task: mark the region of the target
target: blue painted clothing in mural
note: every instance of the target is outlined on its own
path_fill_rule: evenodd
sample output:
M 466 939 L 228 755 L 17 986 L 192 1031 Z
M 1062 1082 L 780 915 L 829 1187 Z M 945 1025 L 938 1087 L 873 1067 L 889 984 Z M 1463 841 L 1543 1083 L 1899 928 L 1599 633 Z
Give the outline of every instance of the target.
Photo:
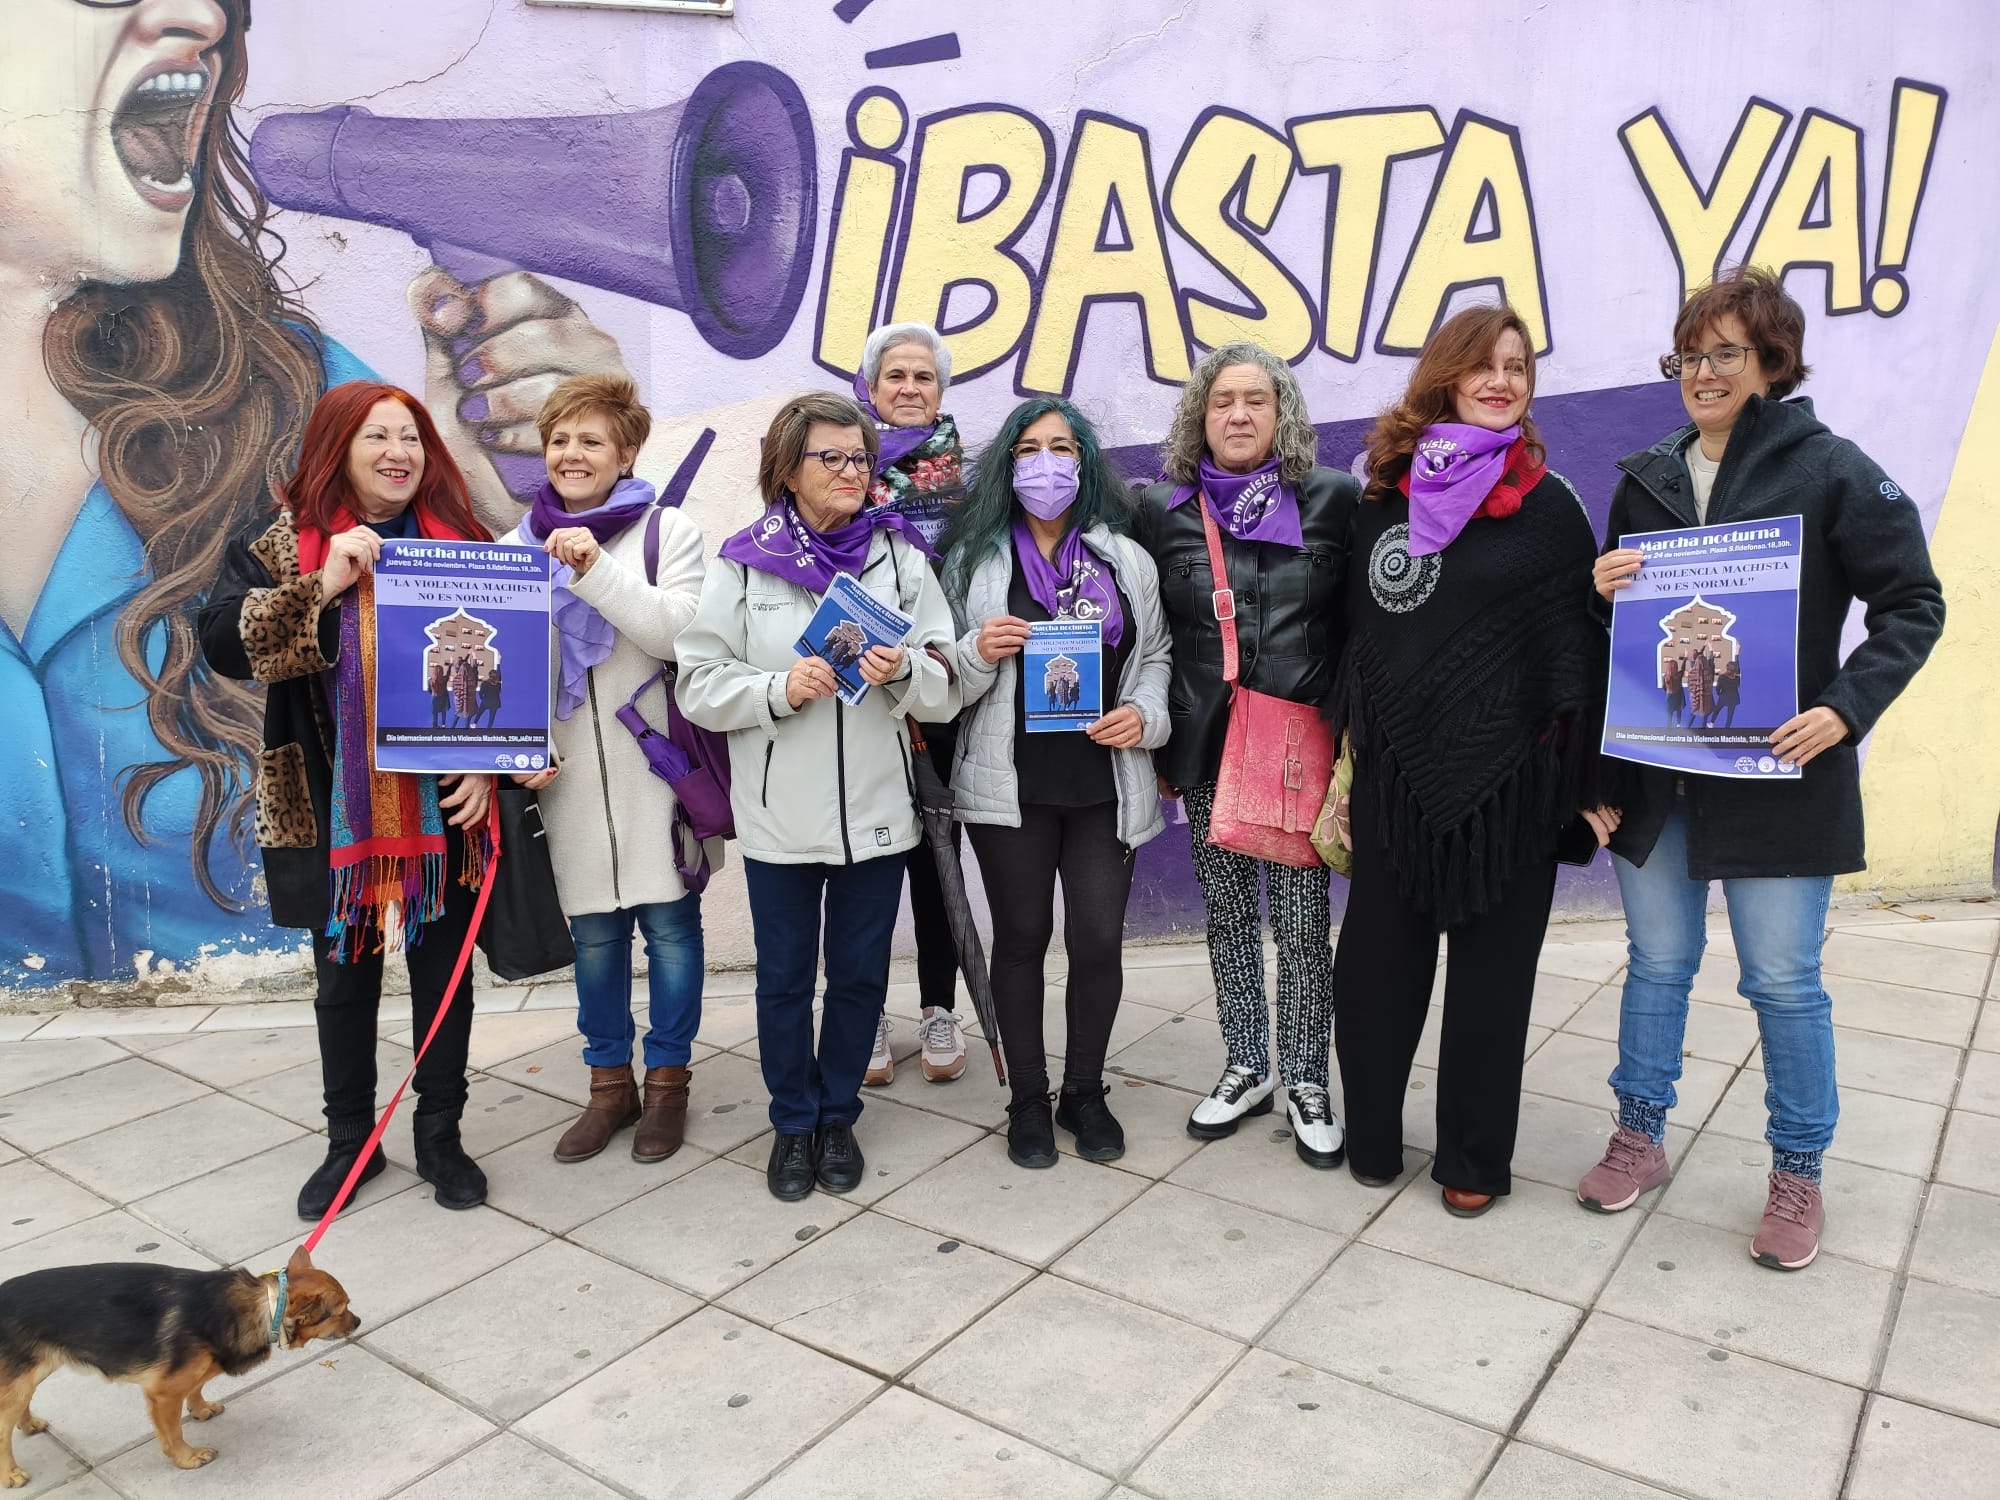
M 155 786 L 145 802 L 144 842 L 128 830 L 120 802 L 127 770 L 166 758 L 147 718 L 144 690 L 120 661 L 116 635 L 121 611 L 150 580 L 142 540 L 101 482 L 93 486 L 64 541 L 22 637 L 0 622 L 0 717 L 7 747 L 0 779 L 0 827 L 5 829 L 6 858 L 0 861 L 0 988 L 131 976 L 143 951 L 184 964 L 204 955 L 273 946 L 273 935 L 253 888 L 259 869 L 219 829 L 210 844 L 211 877 L 244 912 L 220 909 L 194 877 L 190 848 L 202 789 L 197 771 L 184 767 Z M 328 385 L 373 376 L 351 353 L 323 339 L 322 364 Z M 155 670 L 164 662 L 166 627 L 156 623 L 145 639 L 145 658 Z

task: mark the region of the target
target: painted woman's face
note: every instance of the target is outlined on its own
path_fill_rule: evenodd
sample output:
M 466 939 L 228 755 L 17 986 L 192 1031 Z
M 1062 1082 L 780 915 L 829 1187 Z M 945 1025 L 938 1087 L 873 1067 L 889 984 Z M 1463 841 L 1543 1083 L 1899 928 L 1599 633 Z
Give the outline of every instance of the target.
M 116 8 L 73 0 L 7 0 L 7 40 L 0 48 L 0 224 L 0 263 L 50 277 L 59 286 L 84 278 L 131 283 L 162 279 L 177 270 L 186 219 L 196 193 L 196 162 L 210 114 L 218 62 L 212 55 L 226 36 L 227 16 L 216 0 L 146 0 Z

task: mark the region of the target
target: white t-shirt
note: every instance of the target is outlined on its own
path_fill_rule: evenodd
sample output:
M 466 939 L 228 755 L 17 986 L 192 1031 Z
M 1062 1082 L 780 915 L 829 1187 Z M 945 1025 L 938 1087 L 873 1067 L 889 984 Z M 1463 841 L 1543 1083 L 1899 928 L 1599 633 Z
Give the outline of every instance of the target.
M 1703 455 L 1701 442 L 1698 437 L 1685 449 L 1685 460 L 1689 470 L 1698 521 L 1706 525 L 1706 513 L 1712 488 L 1720 465 L 1720 460 L 1710 461 Z

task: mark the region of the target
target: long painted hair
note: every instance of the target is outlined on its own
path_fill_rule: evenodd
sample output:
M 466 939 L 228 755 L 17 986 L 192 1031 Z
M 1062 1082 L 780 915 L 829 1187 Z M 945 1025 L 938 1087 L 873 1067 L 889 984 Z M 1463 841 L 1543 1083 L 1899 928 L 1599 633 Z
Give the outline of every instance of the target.
M 1379 415 L 1366 440 L 1369 476 L 1364 498 L 1378 498 L 1395 488 L 1410 466 L 1415 446 L 1431 424 L 1455 420 L 1454 392 L 1466 377 L 1484 368 L 1503 332 L 1513 330 L 1524 346 L 1528 390 L 1531 403 L 1537 377 L 1533 341 L 1524 322 L 1514 309 L 1504 304 L 1469 307 L 1451 317 L 1433 333 L 1421 352 L 1402 400 Z M 1519 427 L 1530 457 L 1537 464 L 1546 463 L 1545 448 L 1531 416 L 1524 413 Z
M 349 448 L 373 406 L 384 399 L 397 401 L 409 411 L 417 427 L 426 460 L 411 504 L 467 540 L 492 540 L 489 530 L 476 518 L 466 481 L 422 402 L 395 385 L 373 381 L 349 381 L 333 387 L 314 405 L 305 429 L 296 466 L 278 494 L 291 511 L 296 526 L 326 532 L 334 531 L 338 515 L 356 516 L 354 491 L 346 470 Z
M 42 353 L 53 385 L 91 425 L 104 485 L 145 546 L 148 581 L 121 611 L 116 632 L 120 661 L 145 691 L 148 722 L 166 758 L 119 769 L 123 821 L 143 843 L 146 797 L 165 777 L 192 765 L 202 781 L 191 849 L 194 878 L 218 906 L 233 907 L 210 875 L 209 841 L 224 821 L 239 847 L 247 848 L 250 766 L 261 741 L 261 691 L 211 675 L 200 657 L 195 620 L 205 589 L 219 575 L 228 538 L 269 506 L 322 382 L 318 327 L 275 274 L 284 244 L 265 228 L 270 206 L 248 170 L 242 138 L 229 117 L 245 81 L 248 0 L 219 0 L 228 20 L 223 39 L 206 58 L 216 80 L 212 108 L 191 164 L 197 184 L 174 274 L 140 286 L 85 281 L 53 310 L 44 328 Z M 164 635 L 164 655 L 155 671 L 145 648 L 156 631 Z
M 996 437 L 978 454 L 962 501 L 957 506 L 944 542 L 946 559 L 942 581 L 952 598 L 963 599 L 973 570 L 990 552 L 1010 545 L 1011 526 L 1018 511 L 1012 486 L 1013 448 L 1027 427 L 1047 414 L 1060 414 L 1070 427 L 1079 448 L 1079 490 L 1067 516 L 1066 530 L 1103 524 L 1115 532 L 1128 530 L 1132 511 L 1131 493 L 1107 460 L 1094 425 L 1072 402 L 1056 396 L 1035 396 L 1021 402 L 1002 423 Z

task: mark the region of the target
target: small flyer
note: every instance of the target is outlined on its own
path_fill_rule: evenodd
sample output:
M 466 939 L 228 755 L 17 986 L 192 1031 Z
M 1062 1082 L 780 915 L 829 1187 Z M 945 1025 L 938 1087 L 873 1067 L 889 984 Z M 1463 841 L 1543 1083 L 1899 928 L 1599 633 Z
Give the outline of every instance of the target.
M 375 571 L 375 769 L 426 774 L 528 772 L 546 767 L 550 751 L 550 557 L 538 547 L 495 543 L 385 539 Z
M 1102 624 L 1097 621 L 1057 620 L 1030 624 L 1030 635 L 1021 655 L 1022 686 L 1026 733 L 1079 732 L 1102 717 Z
M 1639 549 L 1646 558 L 1632 585 L 1614 597 L 1603 750 L 1607 755 L 1671 770 L 1739 779 L 1781 779 L 1800 775 L 1799 766 L 1776 759 L 1769 742 L 1774 730 L 1797 713 L 1797 624 L 1803 518 L 1787 516 L 1619 537 L 1619 546 Z
M 858 706 L 869 690 L 859 671 L 860 660 L 873 645 L 898 646 L 914 626 L 913 618 L 869 594 L 852 574 L 836 573 L 813 617 L 795 645 L 800 656 L 818 656 L 834 670 L 837 698 L 850 706 Z

